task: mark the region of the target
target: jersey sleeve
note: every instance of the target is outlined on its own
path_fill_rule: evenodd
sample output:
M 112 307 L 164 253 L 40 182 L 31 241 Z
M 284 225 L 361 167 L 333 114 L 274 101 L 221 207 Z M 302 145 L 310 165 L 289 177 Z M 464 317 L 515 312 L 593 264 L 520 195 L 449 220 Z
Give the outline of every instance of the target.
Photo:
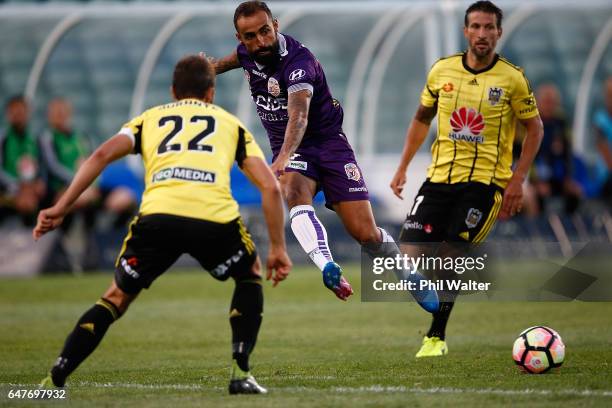
M 238 125 L 238 141 L 236 151 L 236 161 L 241 169 L 244 160 L 248 157 L 258 157 L 265 161 L 265 157 L 262 151 L 251 132 L 246 129 L 240 122 Z
M 430 70 L 427 77 L 427 81 L 425 85 L 421 94 L 421 105 L 422 105 L 428 108 L 433 108 L 436 104 L 438 100 L 439 90 L 437 68 L 439 64 L 434 64 Z
M 141 147 L 142 130 L 144 119 L 144 114 L 141 115 L 136 117 L 124 124 L 117 134 L 122 134 L 127 136 L 131 138 L 133 145 L 132 154 L 139 154 L 142 152 Z
M 314 86 L 317 75 L 317 62 L 313 57 L 309 56 L 300 59 L 288 66 L 284 73 L 284 79 L 287 86 L 287 90 L 288 94 L 307 89 L 314 95 Z
M 536 101 L 529 83 L 522 71 L 515 80 L 516 84 L 515 90 L 511 96 L 511 105 L 515 114 L 518 119 L 529 119 L 538 116 L 539 112 L 537 108 Z

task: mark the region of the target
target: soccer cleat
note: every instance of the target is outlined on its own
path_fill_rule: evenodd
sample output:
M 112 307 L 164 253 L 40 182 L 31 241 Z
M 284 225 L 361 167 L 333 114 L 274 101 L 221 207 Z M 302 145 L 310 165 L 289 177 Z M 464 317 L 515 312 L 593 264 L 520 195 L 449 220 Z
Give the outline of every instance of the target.
M 420 349 L 415 356 L 416 358 L 429 357 L 433 357 L 442 356 L 448 354 L 448 348 L 445 341 L 440 339 L 439 337 L 429 337 L 425 336 L 423 339 L 422 345 Z
M 328 262 L 325 266 L 322 272 L 323 282 L 325 286 L 333 292 L 340 300 L 345 300 L 354 293 L 351 286 L 348 282 L 342 275 L 342 271 L 339 265 L 334 262 Z
M 414 282 L 417 289 L 409 291 L 420 306 L 425 310 L 430 313 L 434 313 L 439 311 L 440 304 L 439 299 L 437 293 L 434 289 L 420 289 L 420 282 L 428 279 L 418 272 L 410 274 L 407 281 Z
M 58 388 L 54 383 L 52 379 L 51 374 L 48 375 L 48 376 L 43 379 L 40 383 L 38 388 L 41 389 L 54 389 Z
M 255 379 L 252 375 L 248 375 L 247 377 L 239 379 L 235 378 L 230 380 L 229 388 L 229 392 L 231 395 L 240 394 L 264 394 L 268 393 L 268 390 L 257 383 Z

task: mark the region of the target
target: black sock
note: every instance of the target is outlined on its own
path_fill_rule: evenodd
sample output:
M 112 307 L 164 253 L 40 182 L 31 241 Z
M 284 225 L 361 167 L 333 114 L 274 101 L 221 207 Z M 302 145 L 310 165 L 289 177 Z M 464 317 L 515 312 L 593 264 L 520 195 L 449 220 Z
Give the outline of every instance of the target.
M 448 320 L 451 312 L 454 305 L 454 301 L 448 302 L 442 301 L 444 302 L 440 302 L 440 307 L 439 312 L 433 313 L 433 317 L 431 325 L 426 337 L 438 337 L 442 340 L 446 339 L 445 338 L 445 332 Z
M 230 321 L 232 332 L 232 357 L 242 371 L 249 372 L 249 356 L 255 345 L 262 319 L 263 305 L 263 294 L 260 280 L 244 280 L 242 281 L 237 281 L 232 299 L 230 311 Z
M 51 371 L 52 380 L 56 386 L 63 387 L 66 379 L 79 365 L 85 358 L 91 354 L 98 345 L 104 336 L 108 328 L 121 315 L 115 305 L 105 299 L 101 299 L 81 317 L 71 334 L 67 338 L 63 349 Z

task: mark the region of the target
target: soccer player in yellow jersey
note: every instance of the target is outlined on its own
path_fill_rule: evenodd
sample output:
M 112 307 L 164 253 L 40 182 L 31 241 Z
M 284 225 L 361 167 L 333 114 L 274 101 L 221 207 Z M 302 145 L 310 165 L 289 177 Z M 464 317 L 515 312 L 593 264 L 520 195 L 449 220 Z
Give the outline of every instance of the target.
M 421 243 L 447 242 L 446 248 L 453 247 L 454 243 L 478 243 L 484 240 L 498 217 L 505 218 L 520 212 L 522 203 L 522 184 L 535 157 L 542 138 L 542 125 L 531 88 L 522 70 L 495 53 L 496 44 L 502 33 L 502 11 L 489 1 L 477 1 L 466 10 L 464 21 L 464 35 L 468 44 L 467 51 L 438 60 L 431 68 L 421 98 L 421 103 L 408 130 L 400 164 L 389 186 L 399 198 L 406 182 L 406 170 L 414 155 L 427 136 L 432 119 L 437 115 L 437 136 L 432 146 L 432 162 L 428 169 L 427 179 L 421 187 L 403 226 L 400 239 L 406 252 L 417 252 Z M 448 351 L 445 340 L 445 328 L 457 294 L 451 293 L 441 294 L 448 300 L 440 303 L 440 310 L 433 314 L 433 322 L 416 357 L 445 355 Z M 512 171 L 512 148 L 517 119 L 526 129 L 526 136 L 520 158 Z
M 179 61 L 174 70 L 172 89 L 175 102 L 155 107 L 128 122 L 118 133 L 99 147 L 79 169 L 67 190 L 54 206 L 40 212 L 33 234 L 35 239 L 58 227 L 77 199 L 108 164 L 130 153 L 142 154 L 146 172 L 145 187 L 139 214 L 132 222 L 117 260 L 114 280 L 100 300 L 82 316 L 69 336 L 50 374 L 41 385 L 63 387 L 66 379 L 97 346 L 111 324 L 123 314 L 142 289 L 147 288 L 184 253 L 190 254 L 216 279 L 224 281 L 231 277 L 236 281 L 229 314 L 232 333 L 233 365 L 229 393 L 266 393 L 249 372 L 249 356 L 255 345 L 262 318 L 263 304 L 260 263 L 255 247 L 240 217 L 238 206 L 230 192 L 230 169 L 235 161 L 262 193 L 262 206 L 269 232 L 270 246 L 267 259 L 268 279 L 273 279 L 275 286 L 286 277 L 292 265 L 286 251 L 284 232 L 284 213 L 279 185 L 251 133 L 232 115 L 213 104 L 215 76 L 211 63 L 198 56 L 187 56 Z

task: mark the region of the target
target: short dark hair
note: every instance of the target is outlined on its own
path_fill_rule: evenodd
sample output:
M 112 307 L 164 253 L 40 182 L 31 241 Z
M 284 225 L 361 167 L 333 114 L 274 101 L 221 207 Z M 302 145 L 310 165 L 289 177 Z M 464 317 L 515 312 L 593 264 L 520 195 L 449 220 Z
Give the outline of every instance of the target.
M 238 31 L 237 22 L 240 17 L 248 17 L 253 15 L 260 11 L 264 11 L 271 19 L 273 14 L 265 2 L 256 0 L 242 2 L 236 9 L 234 14 L 233 21 L 236 31 Z
M 215 73 L 213 67 L 207 59 L 198 55 L 187 55 L 179 60 L 174 69 L 172 86 L 177 99 L 183 99 L 191 97 L 198 98 L 202 98 L 207 91 L 215 86 Z
M 502 10 L 490 1 L 477 1 L 469 6 L 465 12 L 464 23 L 465 27 L 469 26 L 468 25 L 468 15 L 473 12 L 479 11 L 491 14 L 495 14 L 497 22 L 497 27 L 498 29 L 502 27 L 502 23 L 503 15 Z
M 6 102 L 4 108 L 6 110 L 14 104 L 20 103 L 25 105 L 28 106 L 28 101 L 26 97 L 22 94 L 18 94 L 11 96 Z

